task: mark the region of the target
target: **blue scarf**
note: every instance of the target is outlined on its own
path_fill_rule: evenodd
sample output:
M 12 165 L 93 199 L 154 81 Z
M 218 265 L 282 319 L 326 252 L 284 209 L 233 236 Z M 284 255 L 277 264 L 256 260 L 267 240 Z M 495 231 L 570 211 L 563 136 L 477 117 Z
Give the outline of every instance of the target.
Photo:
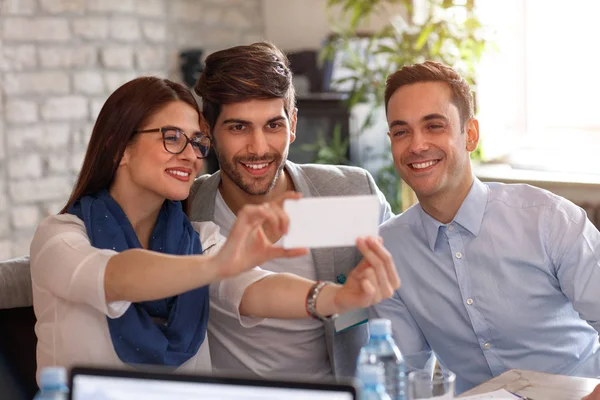
M 178 367 L 195 355 L 205 338 L 209 313 L 208 287 L 205 286 L 173 297 L 160 300 L 133 303 L 121 317 L 115 319 L 107 318 L 109 330 L 114 348 L 121 361 L 128 364 L 154 364 Z M 106 189 L 92 195 L 86 196 L 76 202 L 68 209 L 68 213 L 75 215 L 83 221 L 92 246 L 102 249 L 111 249 L 119 252 L 129 249 L 142 247 L 132 226 L 124 212 Z M 180 202 L 166 200 L 159 213 L 149 244 L 149 249 L 166 254 L 181 255 L 201 254 L 202 250 L 199 236 L 184 213 Z M 159 318 L 167 321 L 165 325 L 155 323 L 153 318 Z

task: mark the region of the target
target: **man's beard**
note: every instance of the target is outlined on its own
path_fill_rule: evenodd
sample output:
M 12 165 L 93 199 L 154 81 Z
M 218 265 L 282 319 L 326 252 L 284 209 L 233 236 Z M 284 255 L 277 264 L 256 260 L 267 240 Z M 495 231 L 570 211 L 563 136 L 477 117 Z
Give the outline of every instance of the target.
M 268 194 L 274 187 L 280 174 L 284 167 L 287 156 L 287 151 L 284 156 L 275 152 L 268 153 L 260 157 L 254 156 L 238 156 L 233 158 L 231 162 L 224 157 L 215 145 L 215 150 L 220 166 L 221 171 L 242 190 L 249 195 L 259 196 Z M 272 178 L 267 181 L 266 177 L 252 180 L 251 182 L 245 182 L 244 178 L 238 168 L 244 168 L 238 165 L 242 162 L 251 163 L 261 162 L 262 161 L 276 164 L 277 168 Z

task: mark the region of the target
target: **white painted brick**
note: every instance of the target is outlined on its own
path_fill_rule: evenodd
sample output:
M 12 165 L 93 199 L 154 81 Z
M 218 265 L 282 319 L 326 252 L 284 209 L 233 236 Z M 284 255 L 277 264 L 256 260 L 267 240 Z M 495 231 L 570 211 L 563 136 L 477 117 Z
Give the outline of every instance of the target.
M 30 229 L 18 233 L 17 237 L 13 237 L 11 244 L 11 258 L 24 256 L 29 255 L 30 251 L 30 247 L 31 241 L 35 232 L 35 229 Z
M 7 128 L 7 145 L 11 153 L 17 153 L 34 149 L 45 152 L 64 149 L 68 147 L 71 132 L 69 124 L 63 123 L 44 123 L 42 124 L 26 125 Z
M 68 146 L 71 135 L 71 131 L 69 125 L 64 123 L 44 123 L 42 126 L 43 131 L 43 136 L 41 139 L 42 147 L 48 149 L 64 149 Z
M 253 4 L 258 7 L 258 3 L 259 3 L 263 0 L 258 0 L 258 2 L 255 0 L 224 0 L 226 1 L 220 0 L 204 0 L 204 1 L 214 5 L 222 6 L 226 4 L 227 7 L 242 7 L 246 4 Z
M 131 72 L 105 72 L 105 80 L 109 93 L 114 91 L 125 83 L 137 77 L 137 73 L 129 71 Z
M 65 42 L 71 39 L 71 34 L 67 19 L 63 18 L 52 18 L 48 17 L 30 18 L 18 18 L 3 18 L 2 29 L 2 38 L 10 40 L 49 42 Z
M 110 27 L 109 31 L 112 38 L 121 41 L 131 42 L 139 40 L 141 36 L 141 32 L 138 19 L 134 18 L 115 18 L 110 21 Z
M 21 204 L 29 204 L 41 201 L 65 200 L 65 203 L 72 189 L 71 180 L 65 176 L 51 176 L 38 179 L 13 181 L 9 182 L 9 191 L 11 199 L 15 202 Z
M 203 24 L 207 26 L 212 26 L 220 24 L 224 10 L 220 8 L 216 7 L 206 7 L 206 8 L 199 17 L 200 17 Z
M 72 172 L 77 173 L 79 173 L 83 164 L 83 163 L 85 156 L 86 151 L 78 151 L 80 152 L 73 153 L 71 159 L 71 168 Z
M 76 45 L 68 47 L 56 46 L 45 46 L 39 49 L 40 63 L 43 68 L 61 68 L 84 67 L 91 67 L 96 65 L 98 51 L 94 46 L 88 45 Z
M 134 0 L 87 0 L 87 10 L 95 12 L 113 12 L 124 13 L 133 12 L 135 9 L 135 4 Z
M 0 237 L 4 237 L 8 236 L 11 230 L 10 221 L 8 215 L 4 213 L 0 213 Z
M 199 26 L 191 24 L 182 24 L 176 26 L 172 28 L 173 30 L 174 41 L 182 48 L 187 47 L 195 47 L 200 46 L 205 49 L 205 43 L 208 38 L 206 34 L 207 30 Z
M 228 27 L 236 29 L 248 29 L 254 26 L 252 20 L 245 15 L 244 10 L 238 9 L 240 8 L 229 7 L 222 17 L 220 23 Z
M 27 123 L 36 122 L 38 119 L 38 107 L 36 101 L 24 100 L 13 100 L 7 99 L 5 107 L 5 117 L 8 122 L 17 123 Z
M 17 71 L 34 68 L 37 64 L 36 55 L 36 50 L 34 45 L 18 45 L 14 46 L 8 45 L 3 45 L 0 40 L 0 71 Z
M 46 71 L 44 72 L 10 73 L 5 73 L 4 84 L 4 90 L 8 95 L 23 94 L 65 94 L 70 92 L 70 86 L 69 77 L 66 72 L 52 71 Z
M 73 133 L 72 143 L 76 149 L 85 151 L 91 135 L 93 131 L 94 125 L 93 123 L 90 123 L 77 127 Z M 102 99 L 102 103 L 106 100 Z M 95 119 L 93 115 L 91 119 Z M 96 100 L 100 102 L 100 99 Z
M 6 187 L 5 180 L 3 179 L 1 180 L 0 181 L 0 210 L 4 210 L 8 209 L 8 201 Z
M 41 107 L 41 113 L 44 120 L 49 121 L 54 121 L 78 119 L 84 119 L 88 118 L 88 103 L 86 98 L 81 96 L 64 96 L 60 97 L 56 97 L 46 100 Z
M 48 202 L 44 204 L 43 209 L 43 217 L 45 217 L 58 214 L 66 204 L 66 201 L 58 201 L 56 202 Z
M 38 178 L 42 176 L 43 166 L 41 155 L 34 153 L 25 155 L 15 156 L 8 159 L 8 166 L 9 178 L 13 179 L 30 178 Z
M 47 171 L 48 172 L 53 175 L 58 175 L 67 174 L 69 171 L 69 157 L 64 154 L 49 154 L 46 159 L 46 163 Z
M 146 70 L 153 69 L 162 69 L 166 67 L 166 57 L 164 48 L 156 46 L 146 46 L 139 48 L 136 52 L 136 56 L 137 64 L 138 68 Z
M 6 157 L 5 146 L 5 134 L 4 123 L 1 119 L 0 122 L 0 163 Z M 1 112 L 1 106 L 0 108 L 0 114 Z
M 36 9 L 36 4 L 34 0 L 2 0 L 0 3 L 0 15 L 33 15 Z
M 204 11 L 205 11 L 205 6 L 201 2 L 194 0 L 178 0 L 170 3 L 171 7 L 170 15 L 176 19 L 190 21 L 197 21 L 201 19 Z
M 139 74 L 145 76 L 150 76 L 169 79 L 176 81 L 181 82 L 181 79 L 177 76 L 171 76 L 170 78 L 165 70 L 147 70 L 142 72 L 144 73 Z
M 204 39 L 204 47 L 210 47 L 220 49 L 224 47 L 228 47 L 235 43 L 239 43 L 239 32 L 229 29 L 220 28 L 220 29 L 210 29 L 210 35 L 206 35 Z M 185 43 L 194 43 L 194 37 L 198 37 L 196 33 L 191 36 L 188 32 L 184 32 Z
M 268 40 L 262 34 L 258 33 L 246 33 L 242 35 L 242 40 L 241 42 L 248 45 L 254 43 L 263 41 Z
M 75 35 L 82 38 L 87 39 L 105 39 L 108 37 L 109 29 L 109 23 L 107 17 L 90 17 L 86 18 L 78 19 L 73 21 L 73 30 Z
M 12 258 L 12 249 L 11 251 L 12 246 L 12 242 L 9 240 L 0 240 L 0 259 L 5 260 Z
M 145 21 L 142 25 L 142 29 L 144 38 L 151 42 L 156 43 L 162 43 L 166 41 L 167 35 L 167 28 L 166 23 L 162 22 L 152 21 Z
M 22 206 L 15 206 L 11 208 L 11 216 L 12 226 L 16 229 L 21 229 L 36 228 L 41 218 L 39 207 L 35 205 L 24 205 Z
M 165 0 L 143 0 L 137 2 L 135 13 L 139 15 L 146 17 L 165 17 L 166 13 Z M 173 1 L 169 0 L 167 1 Z
M 233 3 L 229 6 L 239 7 L 243 7 L 247 9 L 247 10 L 251 10 L 259 13 L 261 9 L 262 4 L 262 0 L 232 0 L 236 3 Z
M 92 118 L 92 120 L 96 120 L 96 119 L 100 113 L 100 110 L 102 110 L 102 106 L 104 106 L 105 98 L 100 98 L 102 99 L 91 99 L 90 102 L 90 114 Z
M 134 52 L 132 47 L 128 46 L 107 46 L 101 50 L 102 65 L 107 68 L 132 69 L 133 67 L 133 56 Z
M 85 11 L 85 0 L 39 0 L 42 10 L 52 14 L 68 13 L 72 13 L 81 14 Z
M 74 89 L 76 93 L 93 94 L 99 94 L 104 92 L 104 84 L 103 77 L 101 73 L 96 71 L 84 71 L 75 73 L 73 77 L 74 83 Z

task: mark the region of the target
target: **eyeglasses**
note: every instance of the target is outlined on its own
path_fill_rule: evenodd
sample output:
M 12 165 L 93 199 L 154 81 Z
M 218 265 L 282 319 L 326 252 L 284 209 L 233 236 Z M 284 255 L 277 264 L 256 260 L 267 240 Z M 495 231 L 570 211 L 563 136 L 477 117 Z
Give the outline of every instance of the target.
M 139 130 L 134 131 L 134 133 L 141 133 L 162 132 L 163 144 L 166 151 L 172 154 L 181 154 L 189 143 L 194 151 L 199 160 L 208 156 L 211 144 L 211 139 L 207 136 L 202 134 L 198 134 L 191 139 L 180 129 L 173 127 L 162 127 L 162 128 Z

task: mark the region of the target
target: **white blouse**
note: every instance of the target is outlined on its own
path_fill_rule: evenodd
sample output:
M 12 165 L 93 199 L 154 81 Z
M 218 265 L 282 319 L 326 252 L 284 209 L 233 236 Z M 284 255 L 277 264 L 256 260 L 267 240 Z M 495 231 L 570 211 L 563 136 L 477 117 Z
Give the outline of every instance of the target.
M 48 217 L 41 222 L 31 244 L 31 270 L 33 290 L 33 304 L 37 320 L 35 331 L 38 339 L 37 350 L 37 363 L 38 373 L 44 366 L 57 365 L 69 368 L 75 365 L 87 365 L 124 368 L 125 364 L 119 359 L 113 347 L 106 318 L 117 318 L 123 315 L 132 303 L 124 301 L 106 303 L 104 288 L 104 275 L 107 262 L 117 252 L 93 247 L 90 243 L 83 221 L 69 213 Z M 222 309 L 235 314 L 242 324 L 239 307 L 243 293 L 248 286 L 272 273 L 258 268 L 211 285 L 210 301 Z M 193 226 L 199 234 L 206 255 L 218 251 L 225 239 L 219 232 L 219 227 L 211 222 L 194 222 Z M 192 373 L 211 370 L 207 336 L 197 354 L 179 367 L 176 371 Z M 262 320 L 250 318 L 254 324 Z M 243 317 L 247 324 L 249 317 Z

